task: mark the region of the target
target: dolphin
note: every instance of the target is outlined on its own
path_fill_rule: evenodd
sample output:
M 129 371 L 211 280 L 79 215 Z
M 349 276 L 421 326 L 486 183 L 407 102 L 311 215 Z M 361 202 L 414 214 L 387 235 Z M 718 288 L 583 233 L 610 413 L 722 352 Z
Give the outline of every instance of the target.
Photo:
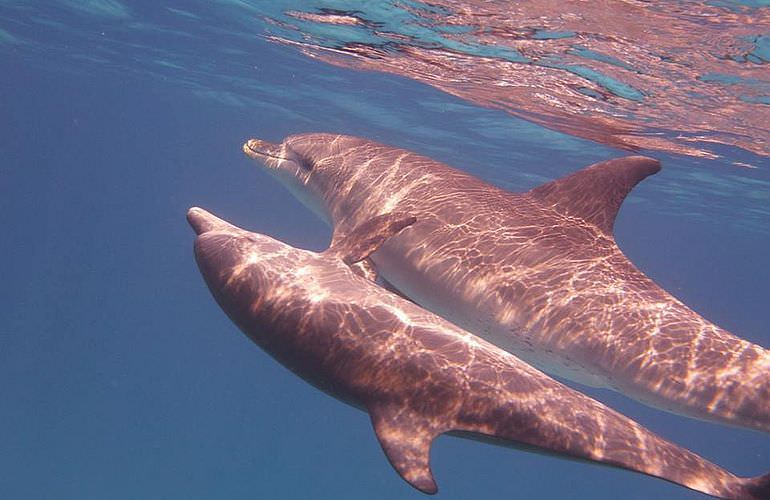
M 591 386 L 614 389 L 643 403 L 689 417 L 770 432 L 770 353 L 704 319 L 639 271 L 622 252 L 614 240 L 613 225 L 622 201 L 637 183 L 660 170 L 659 161 L 638 155 L 601 162 L 523 193 L 510 193 L 461 171 L 418 154 L 355 137 L 319 133 L 288 136 L 280 145 L 253 138 L 243 145 L 244 152 L 260 163 L 306 205 L 334 228 L 332 242 L 340 241 L 355 226 L 376 215 L 396 211 L 413 214 L 419 221 L 388 241 L 371 259 L 379 275 L 415 302 L 516 355 L 545 372 Z
M 364 260 L 390 237 L 415 222 L 414 216 L 383 214 L 362 224 L 321 254 L 298 249 L 267 236 L 245 231 L 197 207 L 188 211 L 188 220 L 197 234 L 194 257 L 215 300 L 248 337 L 293 372 L 325 392 L 368 413 L 384 453 L 400 476 L 418 490 L 431 494 L 438 490 L 429 465 L 430 444 L 439 434 L 448 433 L 531 449 L 567 458 L 590 461 L 655 476 L 716 497 L 743 499 L 770 499 L 770 474 L 750 479 L 739 478 L 691 452 L 665 440 L 612 409 L 556 381 L 512 355 L 362 277 L 353 264 Z

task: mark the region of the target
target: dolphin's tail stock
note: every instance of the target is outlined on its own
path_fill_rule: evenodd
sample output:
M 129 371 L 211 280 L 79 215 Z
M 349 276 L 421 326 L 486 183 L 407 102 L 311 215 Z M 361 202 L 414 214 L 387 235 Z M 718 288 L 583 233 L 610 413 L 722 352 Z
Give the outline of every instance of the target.
M 764 475 L 744 480 L 742 496 L 737 497 L 740 499 L 753 500 L 770 500 L 770 473 L 763 474 Z
M 501 396 L 501 387 L 497 389 L 498 406 L 487 412 L 478 412 L 478 401 L 471 400 L 461 413 L 463 417 L 451 423 L 450 430 L 473 433 L 527 448 L 532 447 L 551 453 L 633 471 L 662 479 L 717 498 L 735 500 L 770 500 L 770 473 L 752 478 L 741 478 L 689 450 L 659 436 L 625 416 L 579 393 L 565 389 L 557 392 L 558 386 L 544 382 L 541 390 L 547 395 L 538 398 L 549 403 L 539 408 L 531 402 L 532 407 L 522 409 L 515 395 Z M 533 414 L 539 416 L 533 420 L 525 417 Z M 513 376 L 502 379 L 512 380 Z

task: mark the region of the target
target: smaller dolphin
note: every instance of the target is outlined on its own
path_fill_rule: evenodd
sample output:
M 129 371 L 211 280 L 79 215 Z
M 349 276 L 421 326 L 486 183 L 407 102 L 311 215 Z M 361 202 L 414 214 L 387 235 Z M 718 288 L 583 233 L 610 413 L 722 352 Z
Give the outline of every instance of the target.
M 426 494 L 438 491 L 429 464 L 430 445 L 439 434 L 448 433 L 547 452 L 567 458 L 582 459 L 658 477 L 716 497 L 740 499 L 770 499 L 770 474 L 752 479 L 741 479 L 687 450 L 662 439 L 640 425 L 596 401 L 553 380 L 521 360 L 362 277 L 351 266 L 364 260 L 390 237 L 416 221 L 414 217 L 385 214 L 367 221 L 321 254 L 294 248 L 270 237 L 242 230 L 197 207 L 189 210 L 187 218 L 196 233 L 195 258 L 211 293 L 230 318 L 257 344 L 300 377 L 333 396 L 369 413 L 375 432 L 389 461 L 405 481 Z

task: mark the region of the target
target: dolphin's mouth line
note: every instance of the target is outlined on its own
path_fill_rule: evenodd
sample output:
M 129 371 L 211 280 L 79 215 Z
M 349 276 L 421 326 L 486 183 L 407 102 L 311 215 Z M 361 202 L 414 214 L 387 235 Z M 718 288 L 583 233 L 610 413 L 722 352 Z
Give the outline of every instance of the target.
M 290 159 L 286 157 L 282 156 L 260 149 L 256 143 L 256 141 L 252 139 L 244 144 L 244 149 L 253 154 L 262 157 L 266 157 L 285 161 Z
M 252 152 L 258 155 L 271 158 L 282 160 L 288 160 L 288 158 L 281 156 L 280 156 L 263 151 L 251 149 Z

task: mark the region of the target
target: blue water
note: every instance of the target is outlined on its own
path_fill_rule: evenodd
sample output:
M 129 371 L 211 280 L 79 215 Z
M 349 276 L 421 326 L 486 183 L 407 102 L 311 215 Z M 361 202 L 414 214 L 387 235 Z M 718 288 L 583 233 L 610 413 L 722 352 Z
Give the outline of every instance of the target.
M 396 76 L 339 69 L 264 40 L 259 20 L 226 16 L 241 3 L 256 12 L 271 2 L 212 2 L 207 12 L 170 15 L 157 6 L 91 0 L 0 4 L 0 466 L 0 499 L 89 499 L 422 498 L 394 473 L 381 451 L 365 415 L 311 388 L 258 349 L 229 322 L 206 290 L 192 257 L 193 234 L 183 218 L 188 206 L 201 205 L 235 223 L 305 248 L 324 249 L 330 231 L 239 151 L 241 143 L 251 135 L 277 141 L 289 133 L 320 131 L 350 133 L 418 151 L 513 190 L 522 190 L 594 162 L 627 153 L 538 127 L 500 112 L 477 107 L 429 87 Z M 642 184 L 625 204 L 615 228 L 620 245 L 638 266 L 691 307 L 742 337 L 770 347 L 770 161 L 754 157 L 755 170 L 655 153 L 665 170 Z M 702 498 L 698 494 L 640 475 L 442 436 L 433 448 L 432 462 L 442 499 L 495 498 Z M 743 476 L 770 471 L 770 438 L 763 434 L 693 421 L 649 409 L 611 392 L 586 391 L 656 431 Z M 162 15 L 163 29 L 145 29 Z M 216 20 L 222 28 L 199 30 Z M 743 154 L 724 148 L 725 156 Z

